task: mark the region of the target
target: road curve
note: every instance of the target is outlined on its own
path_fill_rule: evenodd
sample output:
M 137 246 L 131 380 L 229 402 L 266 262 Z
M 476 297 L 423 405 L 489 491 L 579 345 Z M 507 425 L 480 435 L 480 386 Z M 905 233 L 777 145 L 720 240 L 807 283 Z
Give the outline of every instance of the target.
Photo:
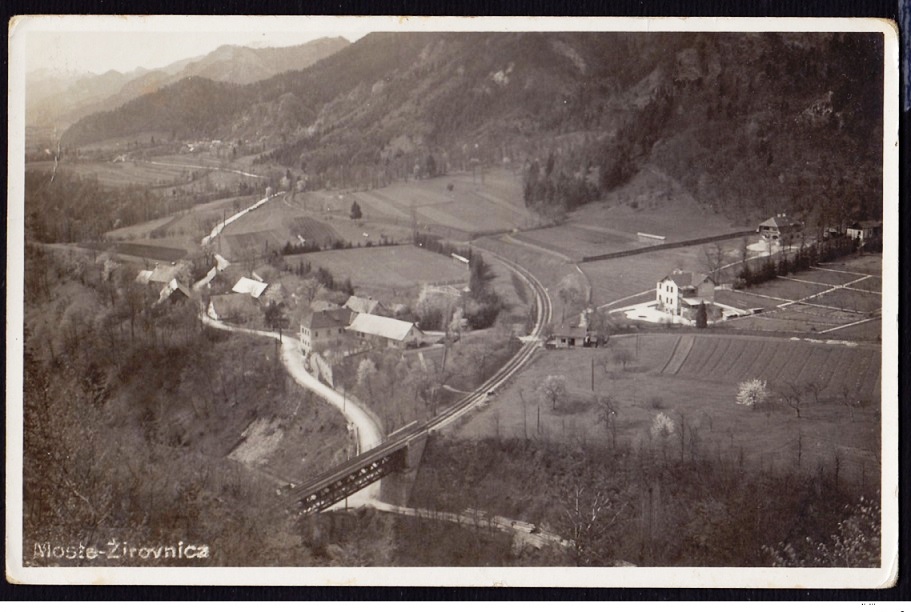
M 383 435 L 378 425 L 360 405 L 344 396 L 320 381 L 306 370 L 304 357 L 298 339 L 284 334 L 280 338 L 278 333 L 261 330 L 253 330 L 230 325 L 212 319 L 201 313 L 200 318 L 204 324 L 210 327 L 230 332 L 241 333 L 271 338 L 282 342 L 281 359 L 283 365 L 296 383 L 320 396 L 342 412 L 345 419 L 356 434 L 359 452 L 363 452 L 379 445 L 383 440 Z M 368 504 L 377 499 L 379 495 L 380 483 L 376 482 L 350 496 L 347 502 L 349 506 L 358 506 Z M 345 506 L 341 501 L 338 505 Z

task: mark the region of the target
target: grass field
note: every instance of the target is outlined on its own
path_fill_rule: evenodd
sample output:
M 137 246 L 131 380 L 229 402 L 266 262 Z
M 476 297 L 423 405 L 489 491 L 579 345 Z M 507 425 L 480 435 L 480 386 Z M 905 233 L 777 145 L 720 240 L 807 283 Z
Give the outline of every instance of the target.
M 116 253 L 130 256 L 157 260 L 160 261 L 174 261 L 186 256 L 186 250 L 184 249 L 152 244 L 126 243 L 115 243 L 113 246 L 100 243 L 86 243 L 79 245 L 84 248 L 93 248 L 99 250 L 111 249 Z
M 801 469 L 811 471 L 823 463 L 830 470 L 837 452 L 843 476 L 848 479 L 875 478 L 879 473 L 879 351 L 865 347 L 849 347 L 779 339 L 652 334 L 636 337 L 614 338 L 606 349 L 544 351 L 486 406 L 456 429 L 455 435 L 472 438 L 537 436 L 579 445 L 612 443 L 612 434 L 597 417 L 593 394 L 610 395 L 617 407 L 617 443 L 637 445 L 660 444 L 649 437 L 649 428 L 660 411 L 674 419 L 678 432 L 682 421 L 689 441 L 706 452 L 728 453 L 735 459 L 742 450 L 746 466 L 782 469 L 796 466 L 799 444 L 802 452 Z M 766 377 L 773 389 L 787 381 L 819 381 L 824 385 L 817 402 L 810 392 L 804 398 L 800 420 L 790 408 L 773 399 L 770 412 L 749 409 L 735 403 L 738 382 L 751 377 Z M 536 389 L 539 382 L 548 375 L 564 375 L 571 401 L 554 411 Z M 853 415 L 839 400 L 842 382 L 852 386 L 855 396 L 867 403 Z M 692 344 L 676 375 L 661 372 L 688 336 Z M 611 358 L 620 350 L 631 352 L 633 360 L 625 369 Z M 677 436 L 670 441 L 672 452 L 679 451 Z M 594 394 L 592 390 L 592 364 L 594 368 Z M 540 412 L 540 434 L 536 423 Z
M 723 216 L 703 207 L 681 186 L 655 168 L 646 167 L 622 187 L 611 192 L 601 201 L 584 206 L 570 214 L 568 223 L 601 227 L 631 235 L 635 239 L 637 232 L 642 232 L 665 236 L 668 242 L 684 240 L 722 234 L 749 228 L 735 225 Z
M 353 201 L 357 201 L 363 210 L 365 220 L 382 220 L 393 223 L 410 223 L 413 210 L 418 223 L 431 227 L 447 228 L 468 234 L 476 232 L 506 231 L 518 227 L 527 227 L 537 223 L 533 215 L 525 211 L 518 177 L 507 171 L 494 171 L 485 175 L 484 182 L 469 174 L 452 174 L 431 179 L 396 183 L 379 189 L 343 194 L 324 192 L 313 199 L 325 210 L 348 211 Z
M 170 185 L 189 181 L 189 172 L 180 168 L 156 166 L 148 163 L 139 161 L 116 162 L 91 162 L 69 163 L 64 161 L 59 164 L 58 171 L 70 172 L 83 177 L 93 176 L 102 184 L 115 187 L 125 187 L 131 185 L 152 187 Z M 39 169 L 50 172 L 53 168 L 53 162 L 37 162 L 28 164 L 28 169 Z
M 411 245 L 337 250 L 286 257 L 287 262 L 294 264 L 301 258 L 311 263 L 314 268 L 323 267 L 330 271 L 337 279 L 349 278 L 358 290 L 385 289 L 407 289 L 426 282 L 444 281 L 467 282 L 468 276 L 468 267 L 452 259 Z

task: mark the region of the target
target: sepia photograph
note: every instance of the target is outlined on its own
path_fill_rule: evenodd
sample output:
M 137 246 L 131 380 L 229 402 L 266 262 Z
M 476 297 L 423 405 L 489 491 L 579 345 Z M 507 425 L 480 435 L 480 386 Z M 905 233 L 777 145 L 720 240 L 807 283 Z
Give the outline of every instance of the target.
M 80 16 L 18 16 L 9 23 L 9 171 L 7 237 L 6 579 L 25 584 L 260 584 L 279 585 L 886 588 L 898 572 L 898 35 L 893 23 L 872 19 L 728 19 Z

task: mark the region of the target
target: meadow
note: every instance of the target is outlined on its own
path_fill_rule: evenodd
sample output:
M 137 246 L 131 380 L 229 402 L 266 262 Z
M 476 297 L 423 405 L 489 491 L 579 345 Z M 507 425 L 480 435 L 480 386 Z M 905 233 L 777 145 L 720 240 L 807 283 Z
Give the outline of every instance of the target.
M 773 338 L 659 334 L 612 338 L 607 348 L 544 351 L 486 406 L 457 426 L 456 436 L 466 438 L 536 438 L 575 445 L 668 444 L 667 452 L 678 452 L 679 432 L 683 428 L 686 444 L 734 458 L 741 456 L 746 465 L 780 470 L 796 467 L 808 472 L 838 460 L 843 477 L 857 481 L 878 478 L 880 404 L 879 353 L 874 347 L 834 345 Z M 756 410 L 735 403 L 739 382 L 752 378 L 766 379 L 773 396 L 764 409 Z M 799 420 L 778 394 L 790 382 L 800 385 L 812 382 L 819 384 L 816 396 L 808 390 L 803 393 Z M 536 388 L 550 374 L 566 378 L 568 394 L 553 408 Z M 595 396 L 611 397 L 617 414 L 615 432 L 599 419 Z M 650 430 L 659 412 L 672 419 L 677 435 L 662 441 L 651 436 Z M 856 402 L 853 408 L 846 406 L 841 398 L 845 386 Z M 614 359 L 623 351 L 631 357 L 625 367 Z
M 309 262 L 313 268 L 323 267 L 330 271 L 336 279 L 348 278 L 361 293 L 377 290 L 406 290 L 426 282 L 440 282 L 465 283 L 468 279 L 468 267 L 451 258 L 410 245 L 345 249 L 289 256 L 284 259 L 293 266 L 301 259 Z

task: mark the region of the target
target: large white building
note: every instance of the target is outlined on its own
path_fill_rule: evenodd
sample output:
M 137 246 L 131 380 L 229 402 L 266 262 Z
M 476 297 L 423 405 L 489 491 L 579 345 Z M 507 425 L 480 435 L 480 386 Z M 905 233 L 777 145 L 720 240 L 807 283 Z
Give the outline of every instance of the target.
M 657 283 L 656 297 L 659 309 L 674 315 L 692 318 L 700 303 L 713 304 L 715 286 L 711 278 L 704 274 L 676 270 L 663 278 Z

